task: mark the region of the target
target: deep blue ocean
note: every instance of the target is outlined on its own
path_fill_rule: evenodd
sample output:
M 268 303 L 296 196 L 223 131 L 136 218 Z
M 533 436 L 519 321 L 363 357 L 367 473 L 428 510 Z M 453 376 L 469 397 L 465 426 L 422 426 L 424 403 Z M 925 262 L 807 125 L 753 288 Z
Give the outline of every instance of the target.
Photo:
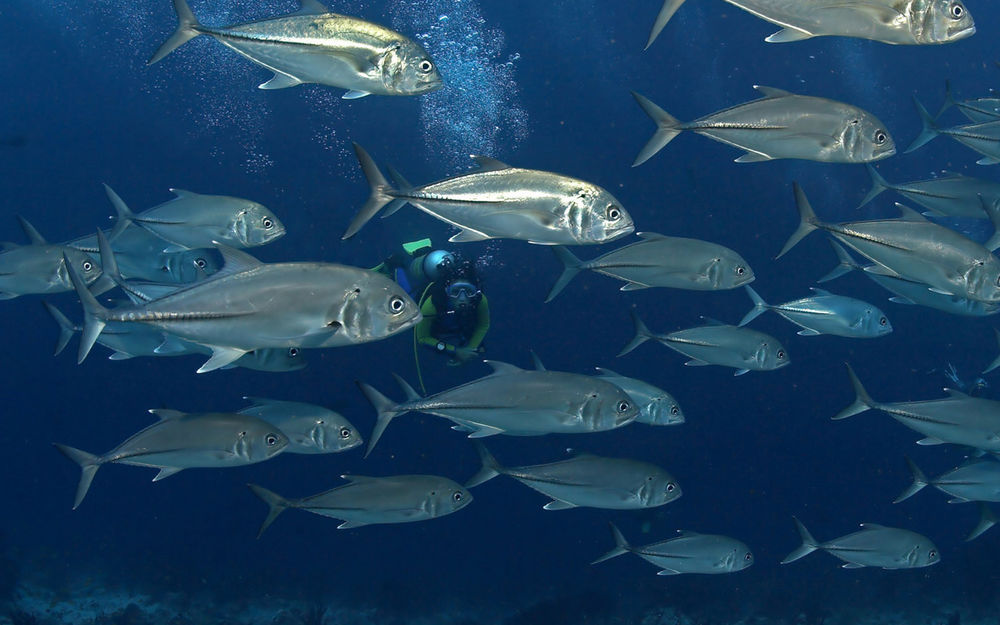
M 723 367 L 684 367 L 685 357 L 653 342 L 616 359 L 633 334 L 631 308 L 657 333 L 698 325 L 702 315 L 736 324 L 752 305 L 742 289 L 714 293 L 658 289 L 622 293 L 616 280 L 585 271 L 548 305 L 542 302 L 562 269 L 551 250 L 519 241 L 447 244 L 454 229 L 411 207 L 372 223 L 347 242 L 340 236 L 369 193 L 350 146 L 353 140 L 415 182 L 427 182 L 470 169 L 469 154 L 486 154 L 516 166 L 555 171 L 600 184 L 621 200 L 641 231 L 705 239 L 740 251 L 758 275 L 753 286 L 772 304 L 803 296 L 837 261 L 822 234 L 813 234 L 780 260 L 773 259 L 798 223 L 791 183 L 800 182 L 821 219 L 837 221 L 895 215 L 891 191 L 858 210 L 871 182 L 863 166 L 796 161 L 737 164 L 738 150 L 686 132 L 641 167 L 630 165 L 655 128 L 628 92 L 639 91 L 683 121 L 755 98 L 757 84 L 849 102 L 882 118 L 901 150 L 877 167 L 893 183 L 921 179 L 945 169 L 998 181 L 1000 168 L 976 165 L 978 155 L 946 137 L 901 155 L 922 126 L 911 98 L 936 111 L 949 79 L 958 98 L 986 97 L 1000 82 L 1000 7 L 986 0 L 968 0 L 979 31 L 972 38 L 942 46 L 892 46 L 857 39 L 824 38 L 779 45 L 762 41 L 778 28 L 719 0 L 688 0 L 648 51 L 641 51 L 660 3 L 655 0 L 371 0 L 329 3 L 331 10 L 383 23 L 421 40 L 438 63 L 447 87 L 428 96 L 340 99 L 341 90 L 311 85 L 271 92 L 257 89 L 271 74 L 204 36 L 148 68 L 145 61 L 177 25 L 169 0 L 7 1 L 0 6 L 0 73 L 7 85 L 0 109 L 0 239 L 24 242 L 15 217 L 22 214 L 50 241 L 64 241 L 111 226 L 113 212 L 100 183 L 108 183 L 137 211 L 167 201 L 170 187 L 250 198 L 270 207 L 288 227 L 286 237 L 249 252 L 265 261 L 331 261 L 372 268 L 403 242 L 426 237 L 479 262 L 493 313 L 485 357 L 530 368 L 533 349 L 549 369 L 589 374 L 598 365 L 647 380 L 676 395 L 688 419 L 681 427 L 638 426 L 589 435 L 487 438 L 491 451 L 508 466 L 562 458 L 566 448 L 657 462 L 677 477 L 685 493 L 677 502 L 648 511 L 542 510 L 547 498 L 506 477 L 478 487 L 470 507 L 429 522 L 336 530 L 337 521 L 293 510 L 282 515 L 259 541 L 254 537 L 267 509 L 245 486 L 250 481 L 295 498 L 338 486 L 342 474 L 438 473 L 464 483 L 480 466 L 474 446 L 440 418 L 413 413 L 395 420 L 371 455 L 283 456 L 238 470 L 193 469 L 152 484 L 153 470 L 115 465 L 102 468 L 83 506 L 70 510 L 79 470 L 51 446 L 56 441 L 100 454 L 152 421 L 149 407 L 193 412 L 239 410 L 246 395 L 310 402 L 340 411 L 368 437 L 376 414 L 355 385 L 358 379 L 401 399 L 391 372 L 417 382 L 411 333 L 361 346 L 308 352 L 308 368 L 288 374 L 233 369 L 198 375 L 199 357 L 109 361 L 99 345 L 82 365 L 75 364 L 76 342 L 54 359 L 57 328 L 34 295 L 1 302 L 2 372 L 0 580 L 51 588 L 64 593 L 88 584 L 233 602 L 285 598 L 375 610 L 371 622 L 444 621 L 461 606 L 482 623 L 638 623 L 651 611 L 674 608 L 696 623 L 819 622 L 846 609 L 906 614 L 910 623 L 956 623 L 996 612 L 1000 530 L 963 542 L 980 517 L 975 504 L 951 505 L 933 487 L 898 505 L 891 502 L 911 481 L 904 454 L 933 476 L 960 464 L 968 451 L 954 446 L 916 447 L 917 433 L 874 410 L 837 423 L 829 418 L 855 399 L 843 362 L 850 362 L 876 400 L 893 401 L 942 398 L 947 363 L 972 379 L 998 354 L 993 318 L 969 318 L 887 302 L 888 293 L 857 272 L 829 284 L 831 291 L 872 301 L 887 312 L 895 332 L 876 340 L 797 336 L 797 327 L 770 313 L 752 325 L 779 338 L 791 353 L 791 367 L 735 377 Z M 940 565 L 913 571 L 843 570 L 824 552 L 787 566 L 778 562 L 799 545 L 793 514 L 821 540 L 848 534 L 864 521 L 911 529 L 932 537 L 943 555 Z M 757 560 L 750 569 L 730 575 L 657 577 L 656 568 L 631 554 L 591 567 L 612 545 L 610 520 L 637 546 L 669 538 L 679 529 L 731 535 L 749 544 Z M 193 0 L 192 10 L 205 24 L 230 24 L 293 11 L 286 0 Z M 449 368 L 432 354 L 420 354 L 426 389 L 439 391 L 490 372 L 484 364 Z M 75 294 L 49 297 L 73 319 L 82 318 Z M 982 396 L 1000 399 L 1000 373 L 993 373 Z M 625 241 L 573 251 L 590 259 Z M 964 222 L 982 240 L 991 227 Z M 963 123 L 954 109 L 942 123 Z

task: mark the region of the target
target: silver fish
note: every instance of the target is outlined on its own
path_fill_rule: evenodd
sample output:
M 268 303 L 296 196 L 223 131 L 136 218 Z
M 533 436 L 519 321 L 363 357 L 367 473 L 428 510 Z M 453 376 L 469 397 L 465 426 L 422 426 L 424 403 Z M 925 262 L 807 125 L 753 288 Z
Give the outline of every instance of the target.
M 590 454 L 577 454 L 568 459 L 545 464 L 516 467 L 502 467 L 482 443 L 476 443 L 483 468 L 465 484 L 470 488 L 482 484 L 499 475 L 506 475 L 551 498 L 550 502 L 543 506 L 545 510 L 561 510 L 578 507 L 590 507 L 608 509 L 644 509 L 662 506 L 679 498 L 682 492 L 679 484 L 673 476 L 656 465 L 631 459 L 602 457 Z
M 916 98 L 913 99 L 920 115 L 923 125 L 923 129 L 916 139 L 912 142 L 905 152 L 910 153 L 921 147 L 939 135 L 946 135 L 984 156 L 976 164 L 983 165 L 994 165 L 1000 163 L 1000 119 L 947 128 L 941 128 Z
M 892 333 L 892 325 L 882 311 L 873 305 L 858 299 L 833 294 L 819 288 L 811 288 L 815 295 L 777 305 L 769 305 L 749 286 L 745 286 L 747 291 L 754 303 L 754 308 L 747 313 L 739 325 L 744 326 L 761 314 L 769 310 L 773 311 L 789 321 L 803 328 L 798 334 L 804 336 L 813 336 L 824 334 L 853 338 L 876 338 Z
M 721 574 L 737 572 L 750 567 L 754 561 L 754 556 L 747 546 L 738 540 L 723 535 L 702 534 L 690 531 L 678 530 L 678 537 L 638 547 L 631 546 L 614 524 L 610 525 L 617 546 L 591 564 L 596 564 L 628 552 L 632 553 L 661 568 L 657 574 L 663 576 L 683 574 Z
M 280 513 L 289 508 L 295 508 L 344 521 L 336 529 L 344 529 L 373 524 L 385 524 L 423 521 L 451 514 L 467 506 L 473 500 L 472 493 L 448 478 L 428 475 L 400 475 L 385 477 L 371 477 L 356 475 L 341 475 L 350 483 L 319 494 L 299 499 L 287 499 L 257 485 L 249 485 L 252 491 L 269 506 L 269 512 L 258 533 L 258 539 Z
M 425 185 L 396 188 L 387 181 L 364 149 L 354 143 L 355 152 L 371 188 L 371 195 L 343 235 L 344 239 L 353 236 L 386 205 L 392 203 L 386 214 L 391 214 L 407 202 L 427 213 L 462 230 L 450 238 L 450 242 L 468 242 L 499 238 L 513 238 L 544 245 L 575 245 L 605 243 L 621 238 L 634 231 L 632 219 L 614 196 L 597 185 L 551 172 L 515 168 L 494 159 L 482 156 L 473 156 L 480 169 Z
M 462 431 L 470 431 L 469 438 L 477 438 L 499 434 L 540 435 L 551 433 L 584 433 L 608 430 L 624 426 L 636 419 L 639 413 L 638 408 L 629 396 L 618 386 L 598 378 L 573 373 L 525 370 L 509 364 L 495 361 L 485 361 L 494 369 L 492 374 L 424 398 L 396 375 L 397 380 L 407 397 L 407 401 L 396 403 L 365 383 L 358 384 L 377 412 L 377 421 L 365 455 L 369 454 L 393 418 L 410 411 L 421 412 L 449 419 Z
M 717 244 L 696 239 L 683 238 L 643 232 L 638 234 L 643 240 L 609 252 L 589 261 L 581 261 L 568 250 L 559 246 L 552 248 L 565 269 L 550 291 L 545 301 L 553 300 L 581 270 L 587 269 L 625 281 L 622 292 L 655 287 L 662 287 L 695 290 L 722 290 L 735 288 L 753 281 L 756 277 L 749 265 L 737 252 Z
M 381 274 L 360 268 L 327 263 L 262 263 L 247 254 L 231 248 L 219 247 L 225 261 L 223 269 L 208 279 L 144 304 L 110 310 L 101 305 L 85 288 L 74 271 L 70 272 L 84 308 L 85 320 L 78 361 L 83 361 L 107 322 L 141 323 L 210 348 L 213 356 L 197 371 L 202 373 L 230 364 L 248 352 L 262 348 L 316 348 L 349 345 L 382 339 L 414 326 L 422 317 L 415 303 L 399 285 Z M 102 259 L 105 266 L 111 267 L 115 261 L 106 243 L 102 243 Z
M 104 185 L 108 197 L 116 210 L 118 220 L 108 239 L 113 241 L 131 225 L 146 229 L 170 244 L 162 251 L 171 252 L 213 247 L 217 244 L 223 244 L 237 249 L 265 245 L 285 235 L 285 227 L 273 212 L 259 203 L 240 198 L 216 195 L 205 195 L 179 189 L 170 189 L 176 198 L 135 215 L 116 192 L 108 186 Z
M 872 523 L 861 523 L 862 530 L 824 543 L 817 542 L 798 519 L 793 516 L 803 544 L 783 560 L 782 564 L 793 562 L 817 550 L 824 550 L 845 562 L 842 568 L 851 569 L 867 567 L 878 567 L 884 569 L 905 569 L 925 567 L 936 564 L 940 561 L 940 555 L 935 545 L 925 536 L 908 530 L 888 527 Z
M 149 411 L 161 420 L 143 429 L 103 455 L 95 455 L 65 445 L 55 444 L 59 451 L 78 464 L 82 470 L 73 508 L 77 508 L 85 497 L 98 469 L 105 464 L 114 463 L 157 468 L 161 470 L 152 481 L 158 481 L 189 468 L 218 468 L 248 465 L 267 460 L 286 449 L 288 438 L 271 424 L 251 416 L 231 413 L 185 413 L 174 410 L 155 409 Z
M 936 216 L 967 217 L 985 219 L 990 217 L 984 210 L 984 201 L 991 205 L 1000 201 L 1000 183 L 984 179 L 970 177 L 955 173 L 947 173 L 942 177 L 899 184 L 892 184 L 887 181 L 869 164 L 868 169 L 872 179 L 873 186 L 859 206 L 863 206 L 887 189 L 892 190 L 919 204 Z
M 363 438 L 355 427 L 342 415 L 334 411 L 309 403 L 250 397 L 244 397 L 253 402 L 252 406 L 239 410 L 240 414 L 249 414 L 273 424 L 288 436 L 290 443 L 287 452 L 305 454 L 339 453 L 360 446 L 363 442 Z
M 866 0 L 845 2 L 841 0 L 725 0 L 729 3 L 782 28 L 765 39 L 768 43 L 783 43 L 823 36 L 839 36 L 873 40 L 888 44 L 921 45 L 950 43 L 972 36 L 976 29 L 971 15 L 960 0 Z M 684 0 L 666 0 L 655 22 L 646 45 L 648 48 Z
M 852 259 L 845 249 L 831 239 L 831 243 L 840 259 L 839 265 L 817 282 L 822 283 L 833 279 L 853 270 L 860 270 L 874 282 L 894 294 L 889 300 L 895 303 L 910 305 L 920 305 L 952 314 L 967 316 L 988 316 L 1000 312 L 1000 303 L 986 303 L 932 290 L 928 285 L 899 277 L 882 275 L 873 265 L 870 269 L 862 266 Z
M 884 403 L 873 400 L 863 386 L 851 367 L 846 365 L 856 396 L 855 401 L 835 416 L 834 420 L 844 419 L 871 409 L 883 411 L 901 423 L 926 436 L 917 443 L 923 445 L 936 445 L 946 443 L 967 446 L 994 453 L 1000 452 L 1000 401 L 969 396 L 955 389 L 945 389 L 949 397 L 941 399 L 920 401 Z
M 959 101 L 954 99 L 951 89 L 950 81 L 946 81 L 946 96 L 943 104 L 935 118 L 939 117 L 947 110 L 952 107 L 958 108 L 968 119 L 974 123 L 986 122 L 1000 119 L 1000 98 L 988 97 Z
M 677 400 L 669 393 L 640 379 L 623 376 L 608 369 L 597 367 L 599 376 L 624 390 L 637 404 L 640 412 L 635 422 L 658 426 L 678 425 L 685 422 L 685 414 Z
M 159 283 L 190 284 L 216 272 L 221 266 L 219 254 L 215 249 L 205 248 L 164 253 L 163 248 L 169 244 L 148 230 L 136 226 L 124 230 L 110 242 L 121 275 L 127 279 Z M 99 262 L 99 245 L 95 234 L 69 241 L 65 245 L 87 252 L 95 262 Z M 102 231 L 107 238 L 112 233 Z
M 635 337 L 621 351 L 618 356 L 625 355 L 649 339 L 653 339 L 678 352 L 692 358 L 684 365 L 689 366 L 719 365 L 736 368 L 735 377 L 744 374 L 751 370 L 774 370 L 790 364 L 790 358 L 781 343 L 772 336 L 750 329 L 713 322 L 709 325 L 682 330 L 667 334 L 653 334 L 633 310 L 632 317 L 636 332 Z
M 912 209 L 896 204 L 902 214 L 901 218 L 851 222 L 836 224 L 822 222 L 817 218 L 802 189 L 795 182 L 794 189 L 801 224 L 788 240 L 778 257 L 783 256 L 803 238 L 816 229 L 824 230 L 845 245 L 873 261 L 876 265 L 866 270 L 926 284 L 938 292 L 989 303 L 1000 303 L 1000 261 L 990 251 L 1000 240 L 996 236 L 985 247 L 953 230 L 930 221 Z M 1000 223 L 1000 215 L 994 208 L 993 217 L 995 223 Z
M 342 97 L 349 99 L 359 98 L 370 94 L 387 95 L 418 95 L 440 89 L 443 83 L 435 64 L 422 46 L 405 36 L 380 25 L 357 18 L 332 13 L 316 0 L 300 0 L 301 10 L 288 15 L 224 27 L 210 27 L 201 25 L 184 0 L 172 0 L 180 22 L 177 31 L 153 54 L 148 63 L 154 64 L 191 39 L 203 34 L 208 35 L 252 61 L 274 72 L 274 76 L 258 87 L 262 89 L 281 89 L 305 83 L 316 83 L 350 90 Z
M 1000 462 L 981 458 L 974 458 L 963 464 L 946 472 L 938 477 L 930 480 L 908 456 L 906 461 L 912 473 L 913 483 L 895 499 L 893 503 L 899 503 L 911 497 L 925 487 L 931 485 L 953 498 L 948 503 L 963 503 L 972 501 L 991 502 L 1000 502 Z
M 72 265 L 84 284 L 94 286 L 95 291 L 100 292 L 107 290 L 107 286 L 100 286 L 93 284 L 102 278 L 101 266 L 86 254 L 70 246 L 48 243 L 27 220 L 19 216 L 20 223 L 30 241 L 30 245 L 20 245 L 9 242 L 0 243 L 0 300 L 12 299 L 22 295 L 58 293 L 74 289 L 67 268 Z
M 895 154 L 895 143 L 884 124 L 872 114 L 852 105 L 820 97 L 799 95 L 780 89 L 756 85 L 755 89 L 763 94 L 762 98 L 728 108 L 690 122 L 681 122 L 638 93 L 631 93 L 644 111 L 657 124 L 658 129 L 633 162 L 633 167 L 644 163 L 683 131 L 689 130 L 746 151 L 736 162 L 745 163 L 787 158 L 827 162 L 862 163 L 880 160 Z

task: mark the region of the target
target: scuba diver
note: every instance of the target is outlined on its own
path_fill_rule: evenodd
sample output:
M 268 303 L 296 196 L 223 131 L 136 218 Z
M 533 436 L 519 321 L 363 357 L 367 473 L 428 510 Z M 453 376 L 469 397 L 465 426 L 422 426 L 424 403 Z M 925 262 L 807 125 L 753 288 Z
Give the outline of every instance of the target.
M 943 372 L 945 376 L 950 380 L 952 387 L 971 396 L 977 396 L 990 386 L 988 382 L 982 377 L 971 378 L 966 381 L 961 378 L 953 364 L 947 363 L 945 370 Z
M 419 304 L 423 319 L 415 328 L 415 344 L 449 357 L 447 365 L 456 366 L 480 357 L 485 350 L 483 342 L 490 325 L 490 314 L 488 301 L 481 288 L 481 282 L 473 262 L 462 259 L 452 252 L 434 249 L 429 238 L 402 245 L 402 253 L 395 253 L 373 269 L 394 278 Z

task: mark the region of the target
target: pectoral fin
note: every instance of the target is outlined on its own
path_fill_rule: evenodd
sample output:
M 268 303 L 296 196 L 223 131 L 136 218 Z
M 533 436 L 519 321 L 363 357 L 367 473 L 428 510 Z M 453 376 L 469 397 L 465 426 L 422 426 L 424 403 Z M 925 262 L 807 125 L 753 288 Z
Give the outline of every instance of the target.
M 355 90 L 351 90 L 344 93 L 340 98 L 347 100 L 351 100 L 363 98 L 371 94 L 363 91 Z
M 258 88 L 265 90 L 274 90 L 292 87 L 302 84 L 302 81 L 291 75 L 278 72 L 275 72 L 274 76 L 269 80 L 259 85 Z
M 183 470 L 183 468 L 175 467 L 163 467 L 159 472 L 153 479 L 152 481 L 156 482 L 171 476 Z
M 577 507 L 576 505 L 568 502 L 557 500 L 553 500 L 545 505 L 542 509 L 549 510 L 562 510 L 569 509 Z
M 766 42 L 771 43 L 783 43 L 799 41 L 812 38 L 813 34 L 801 30 L 790 28 L 785 28 L 772 34 L 765 39 Z
M 449 238 L 449 242 L 473 242 L 487 240 L 493 238 L 488 235 L 471 229 L 463 229 L 458 233 Z
M 212 350 L 212 355 L 197 371 L 197 373 L 204 373 L 217 369 L 234 362 L 247 353 L 246 350 L 228 347 L 218 346 L 209 346 Z

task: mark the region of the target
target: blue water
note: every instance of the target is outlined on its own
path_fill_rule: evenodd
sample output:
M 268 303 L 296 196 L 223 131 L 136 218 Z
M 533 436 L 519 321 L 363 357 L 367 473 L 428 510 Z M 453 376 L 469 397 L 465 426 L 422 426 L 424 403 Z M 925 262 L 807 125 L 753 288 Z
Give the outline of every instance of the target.
M 830 289 L 878 303 L 888 313 L 896 332 L 876 341 L 796 336 L 794 326 L 771 314 L 753 325 L 782 339 L 794 362 L 780 371 L 733 377 L 729 368 L 683 366 L 684 357 L 651 343 L 620 359 L 614 356 L 633 335 L 628 311 L 633 306 L 655 332 L 698 325 L 701 314 L 736 323 L 751 305 L 744 292 L 702 293 L 656 289 L 623 294 L 610 278 L 584 273 L 551 304 L 541 303 L 562 268 L 549 250 L 517 241 L 462 244 L 460 253 L 480 260 L 493 314 L 487 357 L 529 367 L 532 348 L 550 369 L 585 373 L 599 365 L 661 385 L 682 401 L 688 423 L 671 429 L 638 426 L 596 435 L 490 439 L 491 450 L 506 465 L 556 460 L 566 447 L 657 462 L 677 476 L 685 492 L 679 501 L 649 512 L 543 511 L 544 497 L 504 477 L 475 490 L 475 503 L 456 514 L 431 522 L 337 531 L 335 521 L 295 511 L 282 515 L 260 541 L 254 538 L 267 509 L 244 486 L 250 481 L 294 497 L 338 486 L 340 474 L 438 473 L 463 482 L 480 468 L 474 447 L 439 418 L 413 414 L 396 420 L 367 461 L 358 452 L 320 457 L 285 455 L 265 464 L 219 471 L 191 470 L 152 485 L 153 471 L 116 465 L 103 468 L 81 509 L 69 509 L 79 470 L 50 445 L 57 441 L 100 453 L 149 423 L 148 407 L 189 411 L 238 410 L 248 395 L 312 402 L 340 410 L 368 436 L 375 414 L 354 384 L 361 379 L 399 398 L 389 372 L 417 378 L 409 333 L 376 344 L 310 353 L 308 369 L 284 375 L 237 370 L 196 375 L 197 358 L 109 361 L 100 347 L 79 367 L 70 351 L 51 357 L 57 330 L 34 296 L 0 303 L 5 365 L 0 379 L 4 549 L 23 577 L 58 588 L 88 576 L 153 592 L 207 593 L 220 598 L 258 597 L 331 598 L 345 605 L 378 606 L 384 623 L 471 605 L 489 622 L 596 623 L 670 605 L 707 624 L 835 613 L 846 605 L 906 609 L 930 622 L 947 611 L 995 608 L 1000 530 L 964 544 L 978 517 L 975 505 L 949 506 L 939 492 L 923 492 L 898 506 L 890 501 L 911 482 L 904 453 L 933 476 L 962 462 L 963 449 L 913 446 L 918 435 L 878 412 L 835 423 L 828 418 L 854 399 L 842 362 L 851 361 L 876 400 L 940 398 L 946 362 L 972 376 L 997 355 L 991 319 L 961 318 L 886 302 L 886 294 L 860 274 L 839 279 Z M 88 234 L 111 223 L 101 182 L 109 183 L 136 209 L 167 201 L 169 187 L 252 198 L 275 210 L 289 230 L 282 240 L 252 252 L 264 261 L 323 260 L 373 267 L 401 241 L 427 236 L 444 243 L 450 229 L 412 208 L 370 224 L 350 242 L 339 237 L 368 192 L 349 146 L 354 140 L 419 183 L 467 169 L 467 154 L 483 153 L 519 166 L 556 171 L 602 184 L 619 198 L 642 230 L 707 239 L 739 250 L 759 276 L 754 285 L 770 303 L 799 297 L 837 262 L 821 235 L 812 235 L 779 262 L 772 259 L 798 223 L 790 183 L 801 182 L 821 218 L 832 220 L 893 215 L 891 192 L 857 210 L 870 185 L 864 167 L 795 161 L 735 165 L 739 151 L 685 133 L 640 168 L 629 164 L 655 128 L 628 93 L 636 89 L 682 120 L 755 98 L 754 83 L 850 102 L 878 115 L 903 149 L 920 130 L 911 95 L 935 111 L 949 78 L 959 98 L 985 96 L 1000 80 L 995 43 L 1000 7 L 969 0 L 980 32 L 970 39 L 941 47 L 907 47 L 831 37 L 777 46 L 762 42 L 776 28 L 718 0 L 689 0 L 648 51 L 640 52 L 660 2 L 372 0 L 330 3 L 331 9 L 377 21 L 419 38 L 438 60 L 448 88 L 424 97 L 341 100 L 339 91 L 313 85 L 269 93 L 255 88 L 271 74 L 204 37 L 148 68 L 144 62 L 176 25 L 169 1 L 11 2 L 0 7 L 2 98 L 0 239 L 22 240 L 14 215 L 25 215 L 52 242 Z M 930 535 L 943 553 L 939 566 L 913 571 L 841 571 L 826 553 L 784 567 L 777 563 L 800 543 L 790 517 L 797 514 L 820 540 L 846 534 L 868 520 Z M 657 578 L 654 567 L 630 555 L 593 567 L 587 563 L 611 548 L 610 520 L 636 545 L 666 539 L 678 528 L 732 535 L 748 543 L 757 557 L 753 568 L 730 576 Z M 975 165 L 978 155 L 945 138 L 878 164 L 889 181 L 919 180 L 942 169 L 996 179 L 999 169 Z M 192 1 L 194 12 L 207 24 L 233 23 L 293 11 L 291 1 Z M 487 373 L 482 364 L 452 369 L 424 354 L 423 373 L 428 390 L 439 390 Z M 51 300 L 79 319 L 75 297 L 65 293 Z M 986 395 L 1000 399 L 1000 380 L 993 373 Z

